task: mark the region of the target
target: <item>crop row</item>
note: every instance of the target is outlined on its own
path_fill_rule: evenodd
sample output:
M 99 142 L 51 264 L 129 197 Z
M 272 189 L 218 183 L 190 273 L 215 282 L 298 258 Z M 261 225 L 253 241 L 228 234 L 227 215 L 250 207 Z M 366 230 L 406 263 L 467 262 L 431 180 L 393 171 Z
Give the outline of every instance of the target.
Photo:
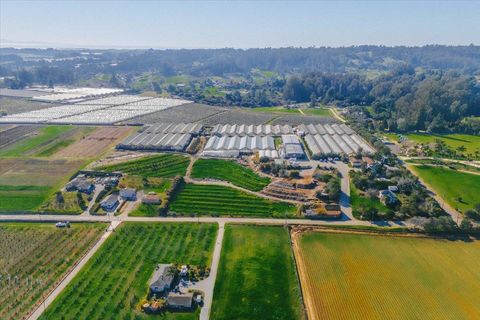
M 113 171 L 120 171 L 124 173 L 138 175 L 146 177 L 172 177 L 178 175 L 185 175 L 189 162 L 189 158 L 185 156 L 170 154 L 153 156 L 137 160 L 133 160 L 117 164 L 110 165 L 102 167 L 100 169 L 112 172 Z
M 250 169 L 244 167 L 236 162 L 217 159 L 199 159 L 194 164 L 192 172 L 192 178 L 204 179 L 205 178 L 211 178 L 228 181 L 237 186 L 254 191 L 260 191 L 271 182 L 268 177 L 261 177 Z
M 147 292 L 148 281 L 158 263 L 184 263 L 198 265 L 209 265 L 216 232 L 216 225 L 210 224 L 157 224 L 125 223 L 117 229 L 101 248 L 90 260 L 80 273 L 45 312 L 40 319 L 56 319 L 59 314 L 69 319 L 105 319 L 109 318 L 124 319 L 143 319 L 149 317 L 136 310 L 137 305 Z
M 79 225 L 73 225 L 69 230 L 59 230 L 50 225 L 26 224 L 22 225 L 4 224 L 0 229 L 0 252 L 2 252 L 2 259 L 0 259 L 1 280 L 0 291 L 0 319 L 14 319 L 21 318 L 29 312 L 42 296 L 58 282 L 61 277 L 99 236 L 103 226 L 99 224 Z
M 280 202 L 274 202 L 230 188 L 221 186 L 199 185 L 187 184 L 182 191 L 177 194 L 170 207 L 172 211 L 177 213 L 198 214 L 238 215 L 269 216 L 279 217 L 290 216 L 294 214 L 295 207 L 289 204 Z

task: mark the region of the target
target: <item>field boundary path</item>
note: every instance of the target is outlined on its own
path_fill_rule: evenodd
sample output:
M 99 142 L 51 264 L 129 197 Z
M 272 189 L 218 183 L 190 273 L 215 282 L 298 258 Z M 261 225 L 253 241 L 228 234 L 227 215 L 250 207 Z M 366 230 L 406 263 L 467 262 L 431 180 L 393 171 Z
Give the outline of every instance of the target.
M 79 261 L 74 267 L 62 280 L 48 295 L 42 303 L 38 305 L 34 311 L 29 315 L 28 320 L 35 320 L 39 318 L 46 309 L 74 278 L 80 271 L 84 266 L 103 244 L 107 239 L 114 231 L 114 229 L 123 221 L 119 220 L 112 221 L 111 227 L 109 226 L 105 232 L 95 244 Z
M 409 163 L 408 165 L 404 162 L 405 167 L 416 177 L 418 178 L 421 183 L 422 183 L 431 194 L 431 196 L 435 199 L 442 209 L 450 215 L 453 221 L 459 225 L 463 219 L 463 215 L 461 214 L 446 202 L 443 197 L 440 196 L 435 190 L 432 186 L 427 183 L 411 168 Z
M 330 110 L 334 117 L 340 121 L 340 122 L 345 123 L 346 121 L 345 119 L 338 114 L 336 109 L 332 107 L 331 109 L 330 107 Z
M 204 293 L 204 305 L 201 310 L 199 320 L 206 320 L 210 319 L 211 309 L 213 300 L 214 288 L 216 280 L 221 254 L 222 247 L 225 228 L 225 222 L 218 222 L 219 227 L 214 250 L 212 260 L 209 277 L 203 281 L 201 289 Z

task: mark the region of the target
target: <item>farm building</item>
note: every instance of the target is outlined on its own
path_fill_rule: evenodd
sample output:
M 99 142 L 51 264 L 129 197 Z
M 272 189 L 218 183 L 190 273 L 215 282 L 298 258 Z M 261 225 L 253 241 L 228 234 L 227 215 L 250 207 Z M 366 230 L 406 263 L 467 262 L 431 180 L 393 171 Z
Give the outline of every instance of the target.
M 218 137 L 220 136 L 213 135 L 207 142 L 202 155 L 208 156 L 229 157 L 233 157 L 245 154 L 250 154 L 262 150 L 275 150 L 275 144 L 272 136 L 225 136 Z
M 155 193 L 149 192 L 148 194 L 144 195 L 144 197 L 142 199 L 142 203 L 145 204 L 151 204 L 155 205 L 156 204 L 160 204 L 161 202 L 160 197 Z
M 226 135 L 233 136 L 249 136 L 264 135 L 279 136 L 285 134 L 293 134 L 294 132 L 292 126 L 288 125 L 254 125 L 236 124 L 232 125 L 228 124 L 223 125 L 219 124 L 214 126 L 211 132 L 212 134 L 220 136 Z
M 192 135 L 188 133 L 157 133 L 150 131 L 145 131 L 136 133 L 128 137 L 122 142 L 116 146 L 117 149 L 130 150 L 144 150 L 167 151 L 183 151 L 190 143 L 192 139 Z
M 89 194 L 93 192 L 95 188 L 94 184 L 89 181 L 84 177 L 78 177 L 67 183 L 65 187 L 66 191 L 70 192 L 73 191 L 78 191 L 84 193 Z
M 194 136 L 198 136 L 203 129 L 203 125 L 198 123 L 178 123 L 180 124 L 172 123 L 160 123 L 146 126 L 139 131 L 144 132 L 156 134 L 161 133 L 180 133 L 184 134 L 186 133 L 190 134 Z
M 170 290 L 172 286 L 174 280 L 175 272 L 175 268 L 170 264 L 159 264 L 153 274 L 150 280 L 149 287 L 152 294 L 163 294 Z
M 118 205 L 119 204 L 118 195 L 116 194 L 111 194 L 105 199 L 101 202 L 101 206 L 103 210 L 108 211 L 114 211 Z
M 167 304 L 169 308 L 176 309 L 191 309 L 193 304 L 193 293 L 189 292 L 190 293 L 176 293 L 170 292 L 167 297 Z
M 369 153 L 373 153 L 374 149 L 362 138 L 358 135 L 350 128 L 344 124 L 339 125 L 335 124 L 318 124 L 316 125 L 310 124 L 308 125 L 300 125 L 298 128 L 298 133 L 304 136 L 305 141 L 308 148 L 312 153 L 312 157 L 317 158 L 324 156 L 347 154 L 347 155 L 362 151 Z
M 125 189 L 120 189 L 120 196 L 123 200 L 130 201 L 135 201 L 136 199 L 136 190 L 132 188 L 123 188 Z
M 279 158 L 279 154 L 277 150 L 259 150 L 259 158 L 266 158 L 273 159 L 277 159 Z
M 305 156 L 302 146 L 297 136 L 292 134 L 286 134 L 288 135 L 283 135 L 281 136 L 282 140 L 282 148 L 280 152 L 283 158 L 304 158 Z

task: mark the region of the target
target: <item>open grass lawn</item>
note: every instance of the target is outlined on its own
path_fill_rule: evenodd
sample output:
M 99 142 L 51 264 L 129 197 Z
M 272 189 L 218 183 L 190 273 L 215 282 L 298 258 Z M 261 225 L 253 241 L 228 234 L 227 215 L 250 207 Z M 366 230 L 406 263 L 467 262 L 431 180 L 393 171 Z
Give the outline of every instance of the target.
M 0 152 L 0 156 L 7 157 L 15 157 L 27 155 L 32 156 L 41 156 L 45 157 L 50 155 L 74 142 L 74 140 L 68 132 L 75 130 L 75 127 L 67 126 L 45 126 L 40 129 L 38 134 L 21 140 L 5 149 Z
M 444 167 L 437 166 L 417 165 L 411 165 L 410 168 L 415 171 L 417 175 L 437 193 L 441 197 L 454 208 L 458 208 L 463 212 L 474 207 L 474 205 L 480 203 L 480 175 L 471 174 L 457 171 Z M 462 201 L 457 201 L 460 196 Z
M 71 214 L 81 214 L 84 210 L 80 207 L 81 200 L 85 206 L 88 206 L 88 197 L 86 194 L 77 192 L 61 192 L 61 197 L 58 197 L 56 194 L 54 195 L 39 207 L 39 211 L 52 213 Z
M 332 117 L 332 114 L 329 108 L 325 108 L 321 107 L 323 108 L 310 108 L 302 109 L 302 110 L 306 115 L 321 116 L 328 117 Z
M 41 319 L 120 319 L 198 319 L 198 311 L 191 313 L 167 313 L 163 315 L 146 315 L 139 310 L 139 302 L 148 294 L 148 282 L 157 264 L 162 263 L 174 263 L 210 266 L 217 229 L 216 224 L 148 223 L 126 223 L 122 224 L 97 252 L 41 317 Z
M 233 184 L 246 189 L 254 191 L 260 191 L 271 182 L 268 177 L 261 177 L 252 170 L 243 166 L 237 162 L 218 159 L 199 159 L 194 164 L 191 176 L 197 179 L 210 178 L 227 181 Z
M 0 158 L 0 211 L 31 210 L 35 210 L 41 204 L 54 194 L 69 178 L 76 170 L 80 169 L 84 162 L 80 160 L 47 160 L 37 158 L 33 159 L 25 158 Z
M 116 171 L 120 171 L 127 174 L 138 175 L 144 177 L 173 177 L 179 175 L 184 176 L 187 168 L 190 161 L 189 157 L 175 154 L 162 154 L 160 155 L 150 156 L 143 158 L 100 167 L 98 169 L 111 172 Z
M 462 145 L 466 147 L 466 153 L 473 153 L 476 151 L 480 151 L 480 136 L 463 134 L 448 134 L 444 135 L 430 134 L 407 134 L 406 136 L 408 139 L 418 143 L 434 143 L 438 139 L 444 141 L 446 145 L 454 149 Z
M 73 223 L 69 229 L 57 229 L 53 223 L 0 223 L 0 319 L 22 319 L 40 302 L 42 297 L 54 288 L 57 283 L 83 254 L 90 248 L 101 235 L 106 225 L 97 223 Z M 6 278 L 10 275 L 10 281 Z
M 352 210 L 353 215 L 357 218 L 359 218 L 360 214 L 357 210 L 361 207 L 372 208 L 376 208 L 379 212 L 383 212 L 385 213 L 392 210 L 385 206 L 378 198 L 372 199 L 366 196 L 362 196 L 359 191 L 351 181 L 350 188 L 350 199 Z
M 160 205 L 146 204 L 140 204 L 135 210 L 131 211 L 128 215 L 134 217 L 154 217 L 159 216 L 159 212 L 158 212 Z
M 290 320 L 303 318 L 303 307 L 287 230 L 281 227 L 270 227 L 231 225 L 226 225 L 222 253 L 215 288 L 211 319 L 281 319 Z
M 297 258 L 302 281 L 305 303 L 309 312 L 309 319 L 480 319 L 480 306 L 478 299 L 480 292 L 480 241 L 470 242 L 398 237 L 311 232 L 300 235 L 299 244 L 300 254 Z
M 283 202 L 275 202 L 228 187 L 211 185 L 203 185 L 187 184 L 175 197 L 170 205 L 170 210 L 176 213 L 183 214 L 196 214 L 246 216 L 273 217 L 281 218 L 286 217 L 294 217 L 296 213 L 296 206 Z

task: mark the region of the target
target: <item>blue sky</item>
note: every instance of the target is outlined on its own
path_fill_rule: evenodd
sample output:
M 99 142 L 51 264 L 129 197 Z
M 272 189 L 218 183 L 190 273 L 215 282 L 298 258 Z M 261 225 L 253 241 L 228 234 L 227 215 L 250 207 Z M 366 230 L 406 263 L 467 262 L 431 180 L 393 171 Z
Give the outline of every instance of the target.
M 254 47 L 321 46 L 345 46 L 365 44 L 387 45 L 462 44 L 480 44 L 480 1 L 463 2 L 457 1 L 446 2 L 428 1 L 339 1 L 335 2 L 293 1 L 178 1 L 174 2 L 136 1 L 23 1 L 0 0 L 0 45 L 5 46 L 12 44 L 65 47 L 166 48 L 209 48 L 228 47 L 243 48 Z

